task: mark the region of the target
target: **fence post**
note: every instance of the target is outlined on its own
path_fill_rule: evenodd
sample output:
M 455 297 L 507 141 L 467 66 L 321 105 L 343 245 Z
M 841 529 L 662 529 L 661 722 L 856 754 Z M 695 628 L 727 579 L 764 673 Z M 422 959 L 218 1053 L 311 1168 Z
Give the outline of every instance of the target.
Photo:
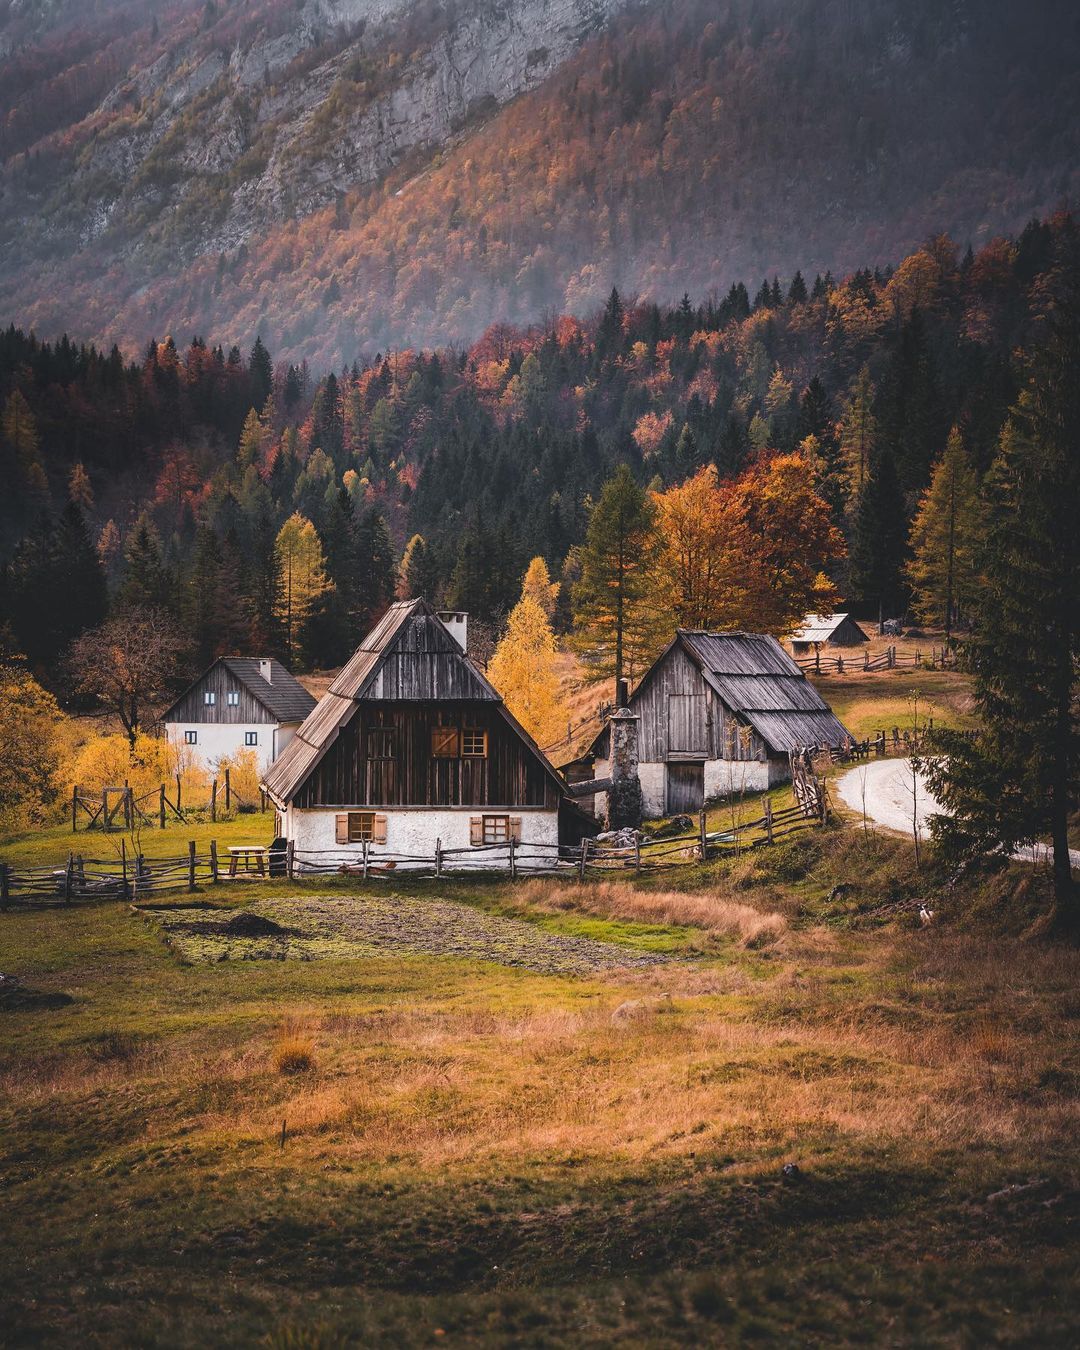
M 181 774 L 176 774 L 176 805 L 177 813 L 179 814 L 182 808 L 181 795 Z
M 76 855 L 76 864 L 79 876 L 81 886 L 85 887 L 85 869 L 83 855 Z
M 512 881 L 516 879 L 516 842 L 512 834 L 509 841 L 510 877 Z
M 706 862 L 707 845 L 706 813 L 704 807 L 700 810 L 699 819 L 699 840 L 700 862 Z
M 77 811 L 79 790 L 76 784 L 72 791 L 72 803 L 71 807 L 72 827 L 72 833 L 77 832 Z
M 864 671 L 869 669 L 869 652 L 867 647 L 864 651 Z
M 159 823 L 162 830 L 166 828 L 166 804 L 165 786 L 161 783 L 159 793 Z
M 225 806 L 227 813 L 231 808 L 231 784 L 230 769 L 226 766 L 225 773 Z
M 211 873 L 211 880 L 212 884 L 216 885 L 219 879 L 218 870 L 218 852 L 216 840 L 211 840 L 209 846 Z
M 636 872 L 640 873 L 641 867 L 641 854 L 640 831 L 635 831 L 634 843 L 635 859 L 635 868 Z
M 367 883 L 369 872 L 369 847 L 367 839 L 362 841 L 362 856 L 363 878 L 364 882 Z
M 774 836 L 771 801 L 767 796 L 765 799 L 765 820 L 767 841 L 771 845 L 774 841 Z
M 839 675 L 843 674 L 844 666 L 843 659 L 842 655 L 838 655 L 837 660 L 837 674 Z
M 291 839 L 287 842 L 286 853 L 286 869 L 287 879 L 291 881 L 294 879 L 295 865 L 295 842 Z
M 129 780 L 125 780 L 124 785 L 123 800 L 124 820 L 125 828 L 130 831 L 133 827 L 133 809 L 132 792 Z
M 0 907 L 6 910 L 9 906 L 10 900 L 10 872 L 9 865 L 5 862 L 0 862 Z
M 579 879 L 582 883 L 585 881 L 589 841 L 587 836 L 582 838 L 581 849 L 581 853 L 579 865 Z
M 73 852 L 69 852 L 65 873 L 65 903 L 70 905 L 72 901 L 72 889 L 74 858 Z
M 435 874 L 436 878 L 441 878 L 442 872 L 441 837 L 437 837 L 435 847 Z
M 121 844 L 122 884 L 122 899 L 129 899 L 127 875 L 126 841 L 122 838 Z
M 107 789 L 102 789 L 102 806 L 101 810 L 102 826 L 104 832 L 108 832 L 109 826 L 108 803 L 108 798 Z
M 189 892 L 194 892 L 196 888 L 195 874 L 196 872 L 196 845 L 195 841 L 189 841 L 188 846 L 188 888 Z
M 212 781 L 211 798 L 211 820 L 216 823 L 216 810 L 217 800 L 218 782 L 216 778 Z

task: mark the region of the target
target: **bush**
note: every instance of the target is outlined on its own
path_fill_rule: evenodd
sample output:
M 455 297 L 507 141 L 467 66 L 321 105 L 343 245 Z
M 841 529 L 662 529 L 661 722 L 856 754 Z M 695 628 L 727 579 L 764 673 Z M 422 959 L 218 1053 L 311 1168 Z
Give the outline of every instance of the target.
M 317 1068 L 314 1050 L 314 1045 L 310 1038 L 294 1034 L 288 1034 L 279 1039 L 275 1047 L 273 1060 L 275 1069 L 282 1076 L 293 1076 L 313 1072 Z

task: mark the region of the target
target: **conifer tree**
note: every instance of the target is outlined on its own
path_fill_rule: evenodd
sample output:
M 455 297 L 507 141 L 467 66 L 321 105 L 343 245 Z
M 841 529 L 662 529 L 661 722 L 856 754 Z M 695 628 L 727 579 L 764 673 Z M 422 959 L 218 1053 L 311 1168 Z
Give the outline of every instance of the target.
M 951 855 L 983 856 L 1049 835 L 1052 849 L 1056 925 L 1075 934 L 1080 930 L 1080 907 L 1070 868 L 1068 828 L 1080 767 L 1080 536 L 1075 509 L 1080 497 L 1080 389 L 1080 282 L 1074 257 L 1072 274 L 1056 278 L 1059 292 L 1042 324 L 1045 330 L 1025 387 L 1002 434 L 999 453 L 987 479 L 986 525 L 977 558 L 981 578 L 972 637 L 962 645 L 966 661 L 973 672 L 982 732 L 974 743 L 961 736 L 939 733 L 940 758 L 930 767 L 930 787 L 948 812 L 934 821 L 936 837 Z
M 911 545 L 913 556 L 907 568 L 917 613 L 924 622 L 941 622 L 947 639 L 951 637 L 955 622 L 970 613 L 977 597 L 978 577 L 975 554 L 979 538 L 981 508 L 978 480 L 958 428 L 951 430 L 945 452 L 935 469 L 931 483 L 923 497 L 912 528 Z
M 438 590 L 438 572 L 437 563 L 423 536 L 416 534 L 408 541 L 400 566 L 397 593 L 400 599 L 424 598 L 435 604 Z
M 127 542 L 124 552 L 125 567 L 118 598 L 122 605 L 161 608 L 168 605 L 170 597 L 169 577 L 163 564 L 160 539 L 149 517 L 145 513 L 139 519 Z
M 280 626 L 285 653 L 290 661 L 307 639 L 306 627 L 332 586 L 325 572 L 325 558 L 322 543 L 311 521 L 299 513 L 295 513 L 284 522 L 278 533 L 274 550 L 280 578 L 280 585 L 273 615 Z
M 850 580 L 853 591 L 863 602 L 874 605 L 878 610 L 879 626 L 887 614 L 895 612 L 900 603 L 906 538 L 900 486 L 891 453 L 884 449 L 875 453 L 864 490 L 859 496 L 850 549 Z
M 237 463 L 241 472 L 253 465 L 258 465 L 261 459 L 264 441 L 264 426 L 254 407 L 249 410 L 242 429 L 237 454 Z
M 509 711 L 540 745 L 548 744 L 564 732 L 567 719 L 565 706 L 561 697 L 557 666 L 558 655 L 549 617 L 531 593 L 523 592 L 522 597 L 510 613 L 505 634 L 497 646 L 487 667 L 488 678 L 503 697 Z
M 9 395 L 4 405 L 3 414 L 0 420 L 5 438 L 15 454 L 23 484 L 33 492 L 43 494 L 46 490 L 46 478 L 39 454 L 39 439 L 36 422 L 27 400 L 17 387 Z
M 257 408 L 261 408 L 273 389 L 273 364 L 269 353 L 262 341 L 261 336 L 257 336 L 250 355 L 248 369 L 252 392 L 252 405 Z
M 849 515 L 854 518 L 858 511 L 860 499 L 869 479 L 877 440 L 877 425 L 874 413 L 874 389 L 868 365 L 864 366 L 860 372 L 839 423 L 838 438 L 847 476 L 847 495 Z
M 541 555 L 532 559 L 525 573 L 522 588 L 522 597 L 530 597 L 537 602 L 550 621 L 554 615 L 560 584 L 551 581 L 550 574 L 546 561 Z
M 655 509 L 644 490 L 637 484 L 627 464 L 621 464 L 605 485 L 591 513 L 585 543 L 579 553 L 582 575 L 573 592 L 577 630 L 575 642 L 593 679 L 612 678 L 616 687 L 624 676 L 640 675 L 658 648 L 665 617 L 653 602 L 651 578 L 659 543 L 655 528 Z

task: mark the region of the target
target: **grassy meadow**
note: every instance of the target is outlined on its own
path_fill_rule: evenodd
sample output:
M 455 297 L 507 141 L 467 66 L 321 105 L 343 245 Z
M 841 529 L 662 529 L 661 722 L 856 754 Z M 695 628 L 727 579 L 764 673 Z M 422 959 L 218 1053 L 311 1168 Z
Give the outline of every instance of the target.
M 463 883 L 364 890 L 345 881 L 217 887 L 212 911 L 106 905 L 0 915 L 1 964 L 30 996 L 0 1011 L 0 1150 L 5 1216 L 0 1256 L 0 1345 L 549 1345 L 780 1343 L 1073 1345 L 1080 1331 L 1076 1245 L 1080 955 L 1009 936 L 972 935 L 959 906 L 1030 883 L 999 875 L 941 900 L 942 926 L 919 930 L 911 910 L 938 880 L 914 874 L 904 843 L 821 830 L 766 854 L 644 882 Z M 274 915 L 297 936 L 275 953 L 274 938 L 167 944 L 166 926 L 246 909 Z M 506 923 L 523 935 L 524 965 L 510 965 L 497 943 L 436 955 L 415 949 L 435 900 L 468 931 Z M 626 949 L 627 963 L 552 973 L 530 957 L 528 936 Z M 337 908 L 383 943 L 345 956 L 313 919 Z

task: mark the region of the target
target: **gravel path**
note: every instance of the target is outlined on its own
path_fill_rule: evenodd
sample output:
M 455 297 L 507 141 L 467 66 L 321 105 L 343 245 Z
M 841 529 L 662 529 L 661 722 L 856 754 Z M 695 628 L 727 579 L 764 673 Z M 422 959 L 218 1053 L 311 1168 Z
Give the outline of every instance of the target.
M 651 966 L 665 962 L 668 957 L 604 941 L 552 933 L 530 922 L 494 915 L 455 901 L 386 895 L 375 897 L 321 896 L 255 900 L 247 909 L 290 931 L 274 936 L 235 937 L 220 931 L 223 922 L 236 914 L 236 910 L 182 909 L 155 912 L 171 947 L 185 961 L 355 959 L 391 953 L 406 953 L 483 960 L 542 973 L 581 974 L 616 968 Z
M 861 817 L 864 809 L 864 785 L 866 815 L 871 824 L 912 836 L 913 813 L 917 819 L 920 838 L 929 837 L 928 820 L 931 815 L 942 813 L 942 805 L 929 793 L 922 775 L 917 775 L 913 794 L 912 771 L 908 760 L 875 760 L 850 770 L 838 779 L 837 788 L 840 797 L 846 806 Z M 1049 849 L 1041 844 L 1034 849 L 1027 847 L 1018 850 L 1013 856 L 1020 861 L 1031 861 L 1036 850 L 1040 863 L 1049 859 Z M 1073 869 L 1080 869 L 1080 850 L 1072 849 L 1069 853 Z

